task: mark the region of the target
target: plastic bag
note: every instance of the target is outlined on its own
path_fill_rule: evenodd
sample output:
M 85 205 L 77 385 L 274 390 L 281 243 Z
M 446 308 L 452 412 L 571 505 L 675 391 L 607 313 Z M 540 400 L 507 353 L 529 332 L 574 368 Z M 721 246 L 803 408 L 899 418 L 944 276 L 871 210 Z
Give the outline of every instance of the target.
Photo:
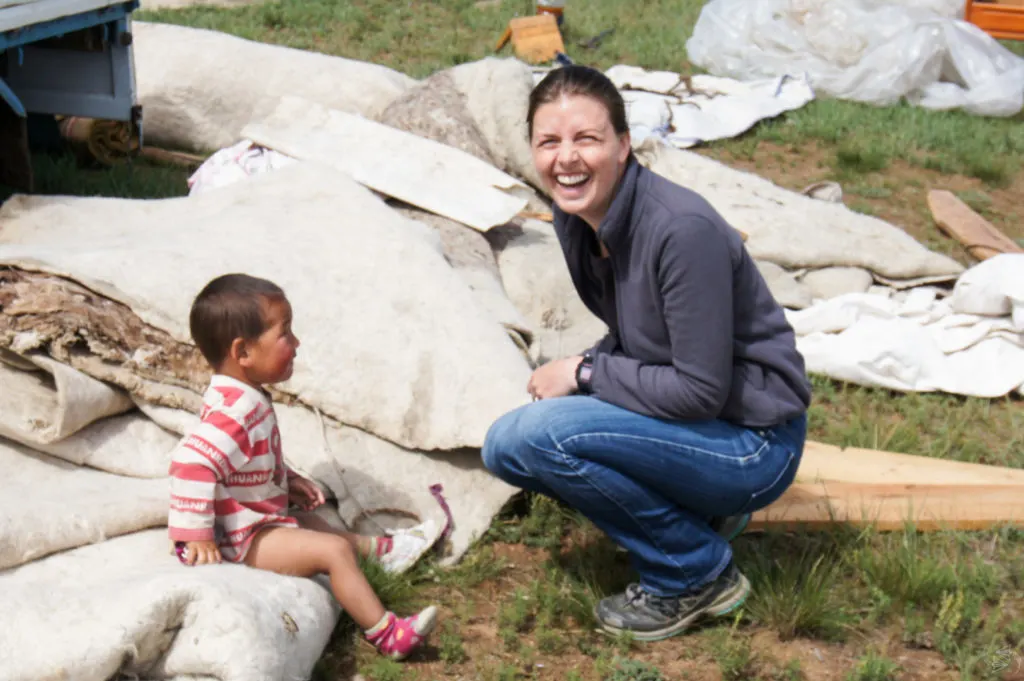
M 221 149 L 208 158 L 188 179 L 189 195 L 195 195 L 213 189 L 226 186 L 254 175 L 262 174 L 295 163 L 295 159 L 274 150 L 265 148 L 246 138 L 229 147 Z
M 1013 116 L 1024 106 L 1024 62 L 977 27 L 957 19 L 948 0 L 916 0 L 904 5 L 883 4 L 878 0 L 713 0 L 704 7 L 687 45 L 690 61 L 715 75 L 747 80 L 786 75 L 807 76 L 817 94 L 879 105 L 893 105 L 905 98 L 912 103 L 930 109 L 962 108 L 978 115 Z

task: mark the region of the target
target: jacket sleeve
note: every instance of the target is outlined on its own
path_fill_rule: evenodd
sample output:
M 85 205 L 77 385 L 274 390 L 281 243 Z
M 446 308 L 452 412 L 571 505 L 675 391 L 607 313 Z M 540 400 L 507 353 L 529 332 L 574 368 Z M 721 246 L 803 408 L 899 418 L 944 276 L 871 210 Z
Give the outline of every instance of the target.
M 717 418 L 729 395 L 732 378 L 734 344 L 733 315 L 733 272 L 728 237 L 707 219 L 695 216 L 671 231 L 656 263 L 665 319 L 671 346 L 672 365 L 648 364 L 621 354 L 600 353 L 596 356 L 591 382 L 594 395 L 605 401 L 639 413 L 666 419 L 698 421 Z
M 252 458 L 252 449 L 247 432 L 239 422 L 222 412 L 214 411 L 207 415 L 197 429 L 182 440 L 173 452 L 170 470 L 170 508 L 168 523 L 170 539 L 174 541 L 209 541 L 215 539 L 216 499 L 217 486 Z
M 585 351 L 595 356 L 604 353 L 609 354 L 615 352 L 618 348 L 619 343 L 616 334 L 612 331 L 610 331 L 590 348 Z

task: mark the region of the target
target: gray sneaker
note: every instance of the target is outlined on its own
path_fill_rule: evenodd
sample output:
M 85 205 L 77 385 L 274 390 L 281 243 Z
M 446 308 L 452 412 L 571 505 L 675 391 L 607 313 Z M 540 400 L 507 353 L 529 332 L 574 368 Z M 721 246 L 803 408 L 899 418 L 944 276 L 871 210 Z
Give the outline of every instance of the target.
M 710 523 L 711 528 L 728 542 L 731 542 L 745 530 L 751 518 L 751 514 L 739 514 L 741 515 L 723 516 L 713 518 Z
M 628 632 L 638 641 L 657 641 L 679 634 L 699 620 L 708 616 L 714 617 L 726 615 L 742 605 L 750 591 L 750 583 L 731 562 L 727 569 L 714 581 L 692 594 L 674 597 L 660 597 L 649 593 L 637 584 L 630 584 L 624 593 L 603 599 L 594 611 L 603 631 L 616 635 Z

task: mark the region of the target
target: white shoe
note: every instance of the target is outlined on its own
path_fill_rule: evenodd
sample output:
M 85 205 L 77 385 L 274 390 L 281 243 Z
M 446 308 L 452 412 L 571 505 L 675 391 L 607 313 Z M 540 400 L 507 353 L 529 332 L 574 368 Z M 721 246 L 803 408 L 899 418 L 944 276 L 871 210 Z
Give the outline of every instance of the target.
M 436 524 L 432 519 L 427 521 L 413 527 L 394 530 L 388 532 L 392 539 L 392 546 L 390 551 L 379 558 L 380 563 L 387 573 L 402 573 L 409 569 L 432 547 L 439 537 Z

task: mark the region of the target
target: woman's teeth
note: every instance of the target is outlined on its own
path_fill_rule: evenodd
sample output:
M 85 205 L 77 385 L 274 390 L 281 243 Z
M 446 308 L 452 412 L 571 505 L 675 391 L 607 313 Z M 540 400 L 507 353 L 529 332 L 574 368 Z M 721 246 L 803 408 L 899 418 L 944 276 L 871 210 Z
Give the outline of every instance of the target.
M 555 176 L 558 183 L 565 186 L 576 186 L 586 182 L 589 178 L 589 174 L 579 174 L 567 175 L 563 174 Z

